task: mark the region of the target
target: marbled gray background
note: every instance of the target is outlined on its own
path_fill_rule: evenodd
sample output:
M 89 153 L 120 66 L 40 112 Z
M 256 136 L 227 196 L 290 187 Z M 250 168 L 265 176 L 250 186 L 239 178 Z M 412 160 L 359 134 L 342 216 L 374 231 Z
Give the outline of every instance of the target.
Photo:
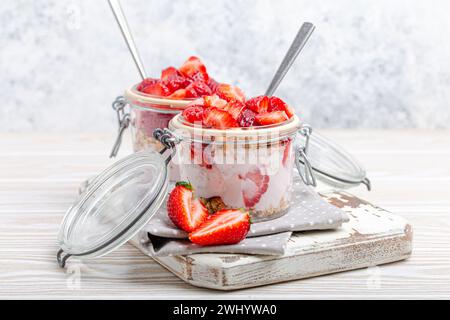
M 300 1 L 242 1 L 121 0 L 149 75 L 156 75 L 167 65 L 179 65 L 192 53 L 204 59 L 212 75 L 220 81 L 237 83 L 251 96 L 263 92 L 301 23 L 306 20 L 315 23 L 317 28 L 310 41 L 276 93 L 296 107 L 303 118 L 316 127 L 419 128 L 450 128 L 450 1 L 400 0 L 352 1 L 348 0 Z M 15 131 L 97 131 L 115 129 L 115 117 L 110 108 L 111 100 L 139 78 L 106 1 L 70 0 L 10 1 L 0 3 L 0 84 L 1 89 L 0 130 Z

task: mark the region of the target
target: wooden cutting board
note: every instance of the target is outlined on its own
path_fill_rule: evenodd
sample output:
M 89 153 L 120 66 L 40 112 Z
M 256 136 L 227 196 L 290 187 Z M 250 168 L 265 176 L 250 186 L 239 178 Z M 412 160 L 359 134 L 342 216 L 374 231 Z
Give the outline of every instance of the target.
M 371 204 L 348 193 L 342 192 L 334 192 L 322 195 L 327 201 L 348 213 L 350 221 L 337 230 L 298 232 L 294 233 L 288 243 L 286 253 L 282 256 L 265 256 L 238 254 L 193 254 L 185 256 L 159 257 L 153 257 L 158 262 L 181 279 L 196 286 L 222 290 L 233 290 L 304 278 L 384 264 L 405 259 L 411 255 L 412 247 L 412 227 L 403 218 Z

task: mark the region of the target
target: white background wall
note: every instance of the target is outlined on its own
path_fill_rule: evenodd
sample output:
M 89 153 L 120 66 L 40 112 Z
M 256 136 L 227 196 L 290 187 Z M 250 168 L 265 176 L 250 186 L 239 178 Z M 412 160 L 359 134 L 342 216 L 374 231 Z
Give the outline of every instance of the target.
M 316 127 L 437 128 L 450 127 L 450 1 L 427 0 L 371 0 L 275 1 L 247 0 L 203 1 L 121 0 L 149 75 L 157 76 L 162 67 L 181 64 L 192 53 L 203 58 L 213 76 L 219 80 L 239 84 L 250 96 L 263 93 L 302 21 L 312 21 L 317 28 L 304 51 L 276 93 L 293 105 L 304 119 Z M 36 1 L 17 0 L 0 2 L 0 131 L 91 131 L 112 130 L 116 124 L 109 104 L 126 87 L 138 81 L 137 73 L 106 1 L 71 0 L 67 1 L 46 0 Z

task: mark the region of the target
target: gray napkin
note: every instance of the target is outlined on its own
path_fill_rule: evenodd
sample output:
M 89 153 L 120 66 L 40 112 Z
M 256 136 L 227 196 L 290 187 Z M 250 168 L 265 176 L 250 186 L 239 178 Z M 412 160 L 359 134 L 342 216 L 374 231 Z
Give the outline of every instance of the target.
M 246 239 L 235 245 L 214 246 L 204 247 L 193 244 L 187 240 L 187 233 L 175 227 L 168 217 L 165 206 L 161 207 L 159 211 L 139 234 L 138 245 L 143 251 L 151 255 L 161 256 L 174 255 L 184 255 L 190 253 L 210 252 L 276 255 L 283 254 L 292 232 L 298 231 L 332 229 L 338 228 L 343 223 L 348 221 L 347 215 L 341 210 L 331 205 L 324 200 L 312 189 L 305 185 L 297 178 L 293 185 L 293 198 L 290 210 L 282 217 L 268 221 L 253 223 Z

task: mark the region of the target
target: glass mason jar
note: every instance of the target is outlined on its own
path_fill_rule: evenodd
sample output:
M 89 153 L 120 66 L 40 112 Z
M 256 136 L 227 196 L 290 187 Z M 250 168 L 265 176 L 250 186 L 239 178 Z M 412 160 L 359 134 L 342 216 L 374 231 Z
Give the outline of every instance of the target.
M 181 115 L 177 115 L 169 122 L 169 130 L 179 137 L 180 141 L 176 146 L 176 152 L 172 161 L 179 170 L 179 180 L 188 181 L 193 185 L 195 195 L 204 198 L 220 197 L 227 207 L 236 208 L 246 208 L 251 212 L 252 220 L 261 221 L 276 218 L 286 213 L 290 205 L 293 186 L 294 148 L 296 136 L 301 126 L 297 115 L 284 123 L 267 126 L 244 128 L 232 128 L 224 130 L 214 129 L 194 125 L 185 121 Z
M 153 131 L 158 128 L 167 128 L 170 120 L 177 114 L 181 112 L 193 99 L 176 100 L 147 94 L 141 92 L 136 89 L 137 85 L 134 85 L 126 90 L 124 96 L 119 96 L 113 103 L 113 108 L 117 113 L 119 129 L 117 137 L 110 155 L 110 157 L 115 157 L 120 147 L 123 133 L 127 127 L 131 126 L 131 134 L 133 151 L 137 152 L 148 149 L 156 151 L 159 151 L 164 147 L 158 140 L 153 137 Z M 170 162 L 169 167 L 171 181 L 178 181 L 178 173 L 177 168 Z M 127 111 L 126 106 L 129 106 Z
M 125 92 L 125 99 L 130 108 L 130 121 L 133 149 L 136 152 L 149 148 L 159 151 L 162 147 L 161 143 L 153 137 L 153 131 L 157 128 L 167 128 L 170 120 L 177 114 L 181 112 L 193 99 L 177 100 L 170 99 L 149 95 L 138 91 L 134 85 Z

